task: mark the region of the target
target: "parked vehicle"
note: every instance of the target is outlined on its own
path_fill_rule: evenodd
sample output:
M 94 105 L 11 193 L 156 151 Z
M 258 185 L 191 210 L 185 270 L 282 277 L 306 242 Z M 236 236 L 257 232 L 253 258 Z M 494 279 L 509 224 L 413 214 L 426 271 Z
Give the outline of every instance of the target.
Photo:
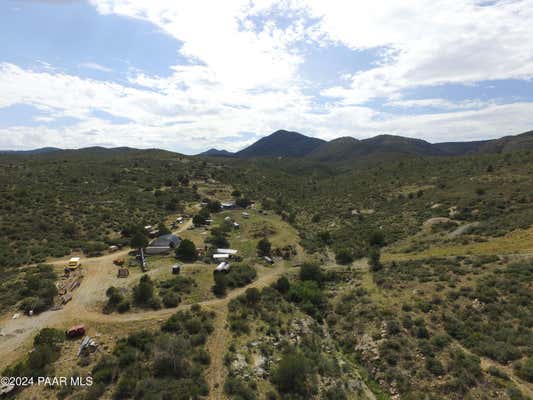
M 70 328 L 66 331 L 66 336 L 69 338 L 74 338 L 79 337 L 85 335 L 86 330 L 84 325 L 82 324 L 78 325 L 77 325 Z

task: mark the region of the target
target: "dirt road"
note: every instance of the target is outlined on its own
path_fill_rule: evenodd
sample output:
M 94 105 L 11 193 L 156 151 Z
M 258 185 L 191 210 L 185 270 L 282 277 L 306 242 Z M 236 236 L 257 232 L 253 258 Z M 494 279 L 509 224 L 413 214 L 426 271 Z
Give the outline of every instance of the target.
M 0 368 L 7 366 L 27 350 L 31 344 L 29 339 L 38 330 L 44 327 L 56 327 L 64 329 L 66 326 L 77 323 L 93 321 L 106 322 L 129 321 L 143 318 L 144 313 L 119 315 L 103 315 L 97 306 L 106 299 L 105 292 L 109 286 L 121 286 L 130 284 L 137 278 L 132 276 L 125 279 L 116 277 L 116 267 L 112 264 L 115 258 L 127 255 L 130 248 L 98 257 L 84 259 L 82 264 L 84 276 L 80 286 L 73 293 L 73 299 L 61 309 L 56 311 L 47 311 L 35 316 L 30 317 L 22 315 L 17 319 L 12 319 L 11 314 L 3 316 L 0 322 Z M 174 233 L 178 233 L 187 229 L 192 225 L 192 221 L 188 220 Z M 46 263 L 53 265 L 64 265 L 67 259 L 58 259 Z M 147 317 L 152 316 L 148 312 Z
M 63 329 L 72 324 L 83 323 L 90 325 L 92 323 L 111 324 L 161 319 L 169 316 L 180 310 L 187 309 L 191 305 L 182 305 L 176 308 L 120 314 L 103 314 L 97 305 L 105 300 L 105 290 L 112 285 L 123 285 L 124 281 L 116 277 L 116 270 L 111 261 L 119 255 L 127 254 L 128 250 L 86 260 L 83 265 L 85 275 L 80 287 L 75 290 L 72 301 L 66 304 L 62 309 L 55 311 L 47 311 L 35 316 L 29 317 L 21 315 L 18 319 L 11 319 L 11 315 L 4 317 L 0 324 L 0 370 L 16 360 L 30 348 L 32 338 L 37 331 L 44 327 L 55 327 Z M 286 269 L 280 265 L 269 270 L 258 279 L 246 287 L 237 289 L 229 293 L 225 298 L 209 300 L 198 304 L 220 310 L 224 314 L 229 301 L 243 293 L 249 287 L 264 287 L 273 282 Z M 179 231 L 187 229 L 190 225 L 190 221 L 181 227 Z M 127 279 L 135 279 L 133 276 Z M 217 377 L 221 375 L 217 373 Z

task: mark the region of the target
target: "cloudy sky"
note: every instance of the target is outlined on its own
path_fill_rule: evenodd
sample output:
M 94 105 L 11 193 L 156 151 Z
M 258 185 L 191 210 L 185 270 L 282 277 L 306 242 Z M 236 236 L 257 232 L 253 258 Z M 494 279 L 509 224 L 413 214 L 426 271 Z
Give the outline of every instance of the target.
M 361 138 L 387 133 L 426 139 L 432 142 L 492 138 L 533 129 L 533 0 L 375 0 L 369 1 L 327 0 L 1 0 L 0 5 L 0 149 L 26 149 L 48 146 L 75 148 L 94 145 L 164 148 L 190 154 L 212 147 L 236 150 L 280 128 L 328 139 L 346 135 Z

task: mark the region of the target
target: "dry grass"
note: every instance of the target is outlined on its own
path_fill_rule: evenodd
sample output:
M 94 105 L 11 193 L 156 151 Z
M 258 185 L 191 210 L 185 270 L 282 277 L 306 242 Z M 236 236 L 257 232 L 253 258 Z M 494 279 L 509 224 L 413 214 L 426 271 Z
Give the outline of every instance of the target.
M 405 253 L 402 248 L 391 248 L 382 255 L 382 261 L 417 259 L 422 259 L 434 257 L 441 257 L 465 255 L 508 255 L 533 253 L 533 227 L 525 230 L 516 230 L 511 232 L 504 236 L 492 238 L 485 242 L 473 243 L 463 245 L 457 244 L 430 248 L 419 252 Z

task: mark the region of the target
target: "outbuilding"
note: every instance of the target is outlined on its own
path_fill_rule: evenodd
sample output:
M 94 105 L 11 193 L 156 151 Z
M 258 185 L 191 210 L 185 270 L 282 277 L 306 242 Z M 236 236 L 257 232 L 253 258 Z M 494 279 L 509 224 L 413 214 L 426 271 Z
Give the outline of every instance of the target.
M 214 273 L 219 273 L 223 272 L 226 273 L 229 271 L 230 265 L 228 262 L 222 262 L 215 268 Z
M 177 264 L 173 265 L 171 270 L 172 274 L 180 274 L 181 270 L 181 265 Z
M 181 241 L 181 240 L 177 235 L 171 234 L 166 234 L 161 236 L 160 236 L 151 242 L 146 249 L 146 254 L 153 255 L 160 254 L 164 254 L 178 247 Z
M 236 206 L 235 202 L 222 202 L 221 205 L 222 209 L 235 209 L 236 207 Z
M 218 248 L 216 251 L 216 252 L 221 254 L 236 255 L 238 251 L 239 250 L 231 249 Z

